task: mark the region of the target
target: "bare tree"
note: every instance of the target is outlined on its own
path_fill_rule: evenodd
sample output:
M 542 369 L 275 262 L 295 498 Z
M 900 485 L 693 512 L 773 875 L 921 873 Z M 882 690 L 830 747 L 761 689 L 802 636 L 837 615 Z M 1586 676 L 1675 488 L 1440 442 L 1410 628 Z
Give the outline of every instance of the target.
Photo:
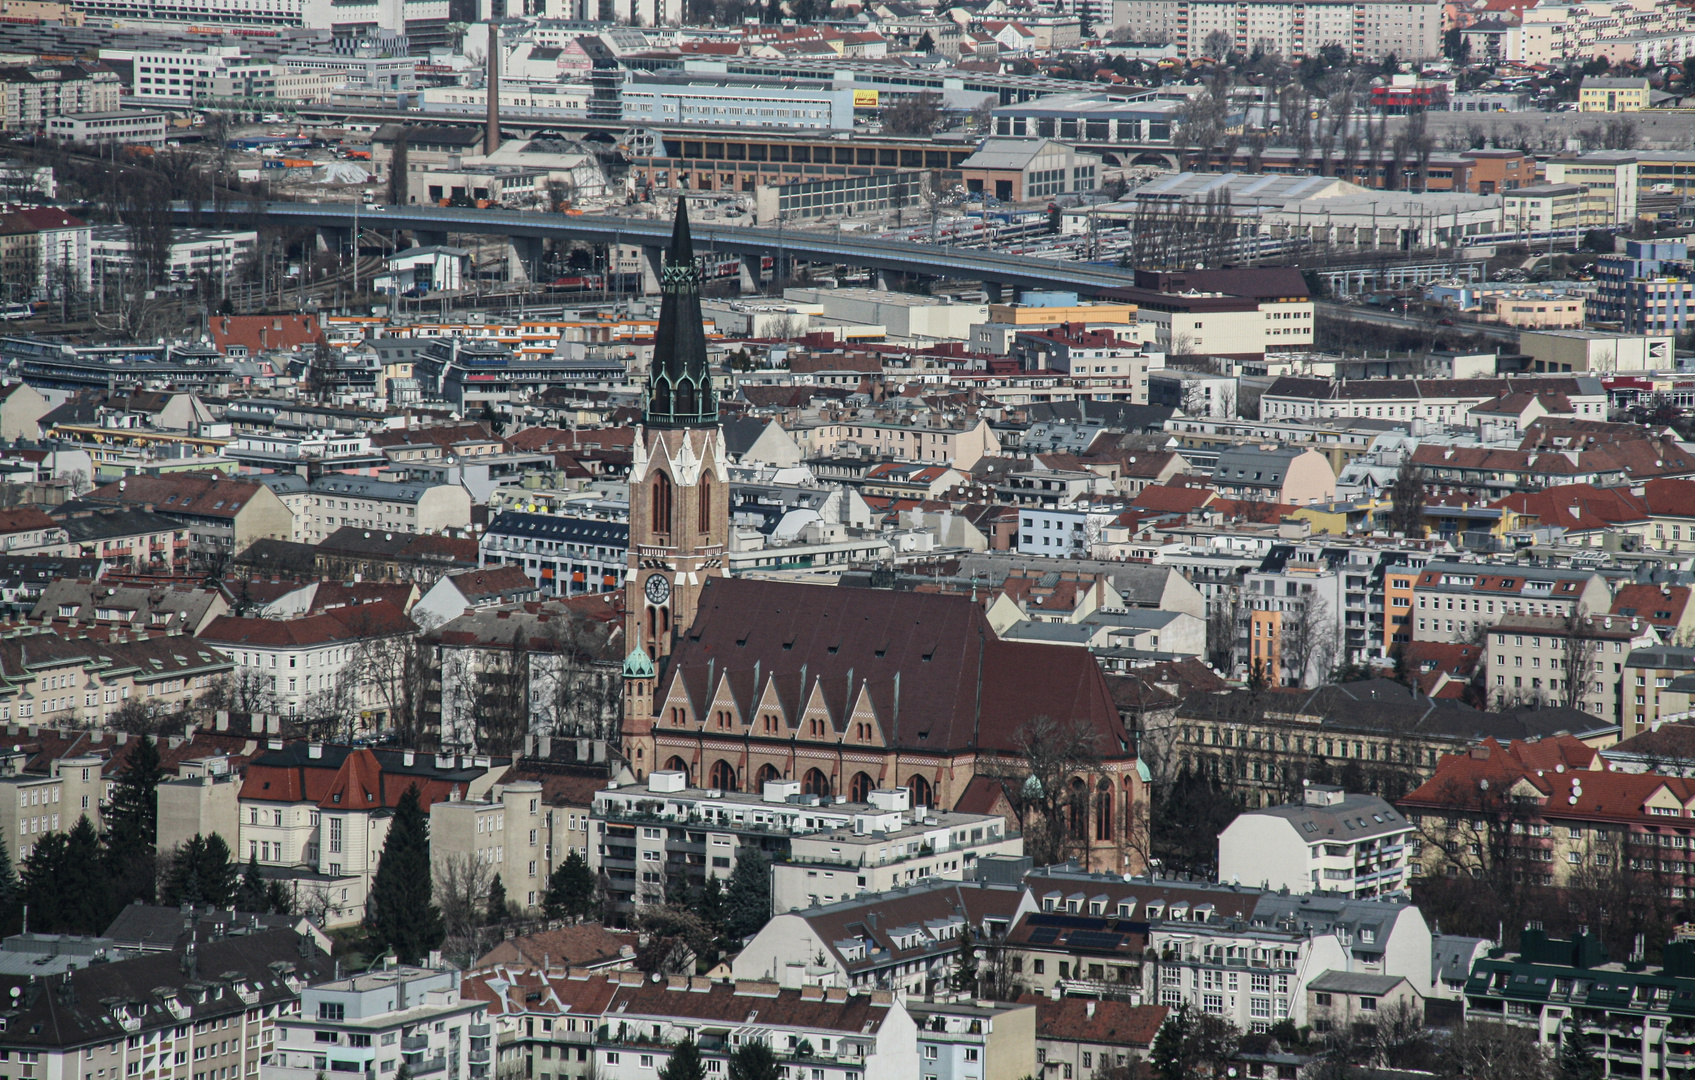
M 1278 647 L 1282 665 L 1293 685 L 1306 687 L 1309 671 L 1326 651 L 1324 644 L 1327 638 L 1334 642 L 1335 626 L 1325 598 L 1309 592 L 1282 613 L 1278 637 Z M 1334 656 L 1334 644 L 1328 648 L 1329 655 Z M 1319 672 L 1321 678 L 1328 672 Z
M 1015 736 L 1018 760 L 994 762 L 983 772 L 997 780 L 1024 836 L 1025 850 L 1040 866 L 1061 862 L 1086 847 L 1093 774 L 1098 772 L 1102 756 L 1100 732 L 1093 726 L 1078 720 L 1058 721 L 1046 716 L 1036 716 L 1021 727 Z
M 446 933 L 443 951 L 456 961 L 474 960 L 483 950 L 485 920 L 487 901 L 494 874 L 493 866 L 480 860 L 475 854 L 455 852 L 447 855 L 436 862 L 433 873 L 432 895 L 441 912 Z
M 1599 666 L 1595 659 L 1602 645 L 1594 633 L 1593 618 L 1586 615 L 1584 606 L 1578 603 L 1564 621 L 1561 654 L 1562 677 L 1559 684 L 1557 701 L 1570 708 L 1579 709 L 1584 707 L 1585 694 L 1591 692 L 1591 673 L 1597 671 Z M 1593 692 L 1600 692 L 1601 685 L 1598 681 L 1594 683 Z M 1597 712 L 1602 708 L 1598 702 Z
M 1527 1028 L 1478 1020 L 1468 1020 L 1445 1040 L 1438 1058 L 1437 1075 L 1444 1080 L 1473 1080 L 1484 1076 L 1494 1080 L 1550 1080 L 1553 1074 L 1550 1059 L 1538 1043 L 1535 1034 Z

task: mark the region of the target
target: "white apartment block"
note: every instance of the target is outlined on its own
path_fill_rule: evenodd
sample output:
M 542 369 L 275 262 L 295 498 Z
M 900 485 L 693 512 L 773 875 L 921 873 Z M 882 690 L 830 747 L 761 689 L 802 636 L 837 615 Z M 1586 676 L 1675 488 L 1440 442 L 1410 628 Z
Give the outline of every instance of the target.
M 485 1002 L 460 999 L 460 971 L 451 967 L 422 968 L 393 965 L 392 958 L 384 966 L 344 979 L 306 988 L 301 995 L 299 1011 L 276 1022 L 275 1053 L 261 1066 L 256 1080 L 308 1080 L 350 1072 L 372 1080 L 393 1080 L 404 1065 L 414 1077 L 439 1076 L 447 1080 L 482 1080 L 491 1074 L 491 1037 Z
M 1176 43 L 1182 57 L 1203 56 L 1220 33 L 1228 43 L 1227 50 L 1248 54 L 1257 48 L 1293 59 L 1317 54 L 1325 45 L 1338 45 L 1356 59 L 1374 60 L 1391 53 L 1403 59 L 1428 59 L 1441 53 L 1442 6 L 1432 0 L 1375 0 L 1358 4 L 1329 1 L 1302 4 L 1284 0 L 1238 3 L 1219 0 L 1128 0 L 1123 19 L 1137 41 L 1167 40 Z
M 1303 802 L 1243 812 L 1219 835 L 1219 879 L 1296 893 L 1324 892 L 1359 898 L 1402 892 L 1407 883 L 1409 840 L 1414 828 L 1402 814 L 1377 796 L 1344 793 L 1343 789 L 1322 785 L 1308 785 Z
M 971 873 L 978 858 L 987 855 L 1022 856 L 1022 836 L 1006 831 L 1004 819 L 996 816 L 959 813 L 933 809 L 920 816 L 912 812 L 909 788 L 871 790 L 867 812 L 854 814 L 851 826 L 791 836 L 788 857 L 772 867 L 772 905 L 774 914 L 846 900 L 866 891 L 877 893 L 932 879 L 961 880 Z
M 1470 410 L 1481 403 L 1512 392 L 1547 392 L 1565 395 L 1571 402 L 1573 415 L 1580 419 L 1606 420 L 1609 400 L 1600 379 L 1586 376 L 1455 379 L 1373 379 L 1338 381 L 1329 379 L 1284 376 L 1274 381 L 1261 397 L 1262 421 L 1284 421 L 1302 418 L 1361 417 L 1402 420 L 1416 419 L 1457 426 L 1471 425 Z

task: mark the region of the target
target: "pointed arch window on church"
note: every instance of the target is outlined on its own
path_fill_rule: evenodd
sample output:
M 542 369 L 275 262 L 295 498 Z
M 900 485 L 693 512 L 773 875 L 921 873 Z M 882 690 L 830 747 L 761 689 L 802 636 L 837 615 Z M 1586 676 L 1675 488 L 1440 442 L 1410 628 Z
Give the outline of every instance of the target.
M 664 473 L 658 473 L 651 487 L 651 527 L 653 532 L 660 534 L 669 534 L 672 530 L 673 491 L 671 482 Z
M 932 788 L 930 783 L 922 776 L 915 774 L 908 781 L 907 785 L 911 794 L 911 805 L 928 807 L 932 805 Z
M 724 760 L 719 760 L 712 765 L 710 787 L 723 791 L 734 791 L 738 790 L 735 767 L 729 762 Z
M 712 527 L 712 489 L 710 477 L 703 476 L 698 487 L 698 529 L 701 534 L 710 534 Z
M 1113 836 L 1113 792 L 1111 782 L 1104 778 L 1099 781 L 1096 808 L 1096 840 L 1111 840 Z
M 850 801 L 857 802 L 868 802 L 873 785 L 872 779 L 865 772 L 858 772 L 852 778 L 850 785 Z
M 775 766 L 768 763 L 760 767 L 756 775 L 757 782 L 759 786 L 757 790 L 762 792 L 764 784 L 782 779 L 782 774 Z
M 815 768 L 806 773 L 802 784 L 803 794 L 810 795 L 827 796 L 832 794 L 830 782 L 827 776 L 821 771 Z

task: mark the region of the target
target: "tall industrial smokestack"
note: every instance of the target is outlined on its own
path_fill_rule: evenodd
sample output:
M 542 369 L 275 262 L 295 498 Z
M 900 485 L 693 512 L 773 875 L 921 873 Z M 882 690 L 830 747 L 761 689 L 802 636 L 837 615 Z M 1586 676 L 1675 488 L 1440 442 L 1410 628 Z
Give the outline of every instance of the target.
M 491 155 L 499 148 L 501 140 L 498 103 L 500 55 L 500 39 L 499 24 L 491 20 L 489 32 L 487 84 L 487 116 L 485 138 L 485 155 Z

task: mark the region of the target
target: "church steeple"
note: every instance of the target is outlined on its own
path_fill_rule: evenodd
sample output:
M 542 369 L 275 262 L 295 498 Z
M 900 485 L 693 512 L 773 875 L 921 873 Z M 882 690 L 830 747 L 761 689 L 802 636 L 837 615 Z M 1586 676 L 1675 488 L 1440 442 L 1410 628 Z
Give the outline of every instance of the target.
M 671 245 L 661 273 L 662 303 L 647 386 L 645 425 L 660 428 L 716 426 L 718 422 L 718 411 L 707 356 L 700 301 L 700 277 L 693 250 L 685 198 L 678 198 Z

